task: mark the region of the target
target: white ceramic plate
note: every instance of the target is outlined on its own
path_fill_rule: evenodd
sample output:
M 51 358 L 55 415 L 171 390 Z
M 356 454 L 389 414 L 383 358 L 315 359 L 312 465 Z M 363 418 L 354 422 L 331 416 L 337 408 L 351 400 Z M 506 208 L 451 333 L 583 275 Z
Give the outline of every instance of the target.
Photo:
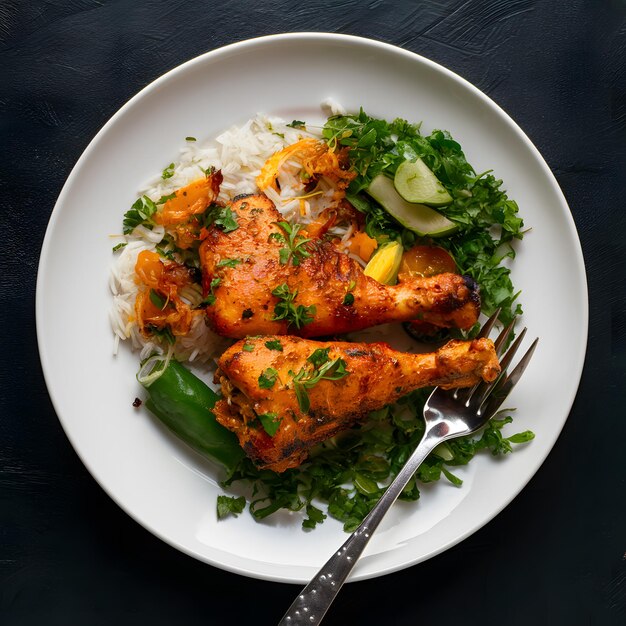
M 339 523 L 329 519 L 313 532 L 304 533 L 297 518 L 282 514 L 258 524 L 247 514 L 217 523 L 215 512 L 218 474 L 215 468 L 192 453 L 142 412 L 130 407 L 134 398 L 142 393 L 135 379 L 138 358 L 127 349 L 112 357 L 112 338 L 107 317 L 110 301 L 107 283 L 112 254 L 109 235 L 120 231 L 122 213 L 133 203 L 139 186 L 176 157 L 186 135 L 206 139 L 260 111 L 310 122 L 321 119 L 319 103 L 330 96 L 354 112 L 361 106 L 373 116 L 423 121 L 423 129 L 446 128 L 461 144 L 477 172 L 492 168 L 519 205 L 527 226 L 533 228 L 519 247 L 512 275 L 520 290 L 530 336 L 541 336 L 537 354 L 509 403 L 518 408 L 515 428 L 535 430 L 536 440 L 498 462 L 485 454 L 457 473 L 466 481 L 461 489 L 442 483 L 425 487 L 419 503 L 398 503 L 386 518 L 355 570 L 352 580 L 374 577 L 420 562 L 459 542 L 486 523 L 513 499 L 537 470 L 555 442 L 572 406 L 581 373 L 587 338 L 587 295 L 583 260 L 575 228 L 565 200 L 542 157 L 514 122 L 487 97 L 457 75 L 419 56 L 379 42 L 347 36 L 301 32 L 246 41 L 207 53 L 165 74 L 133 98 L 102 129 L 76 164 L 55 206 L 43 245 L 37 287 L 37 328 L 43 368 L 53 403 L 68 437 L 92 475 L 123 509 L 157 536 L 190 555 L 224 569 L 263 579 L 305 583 L 345 538 Z

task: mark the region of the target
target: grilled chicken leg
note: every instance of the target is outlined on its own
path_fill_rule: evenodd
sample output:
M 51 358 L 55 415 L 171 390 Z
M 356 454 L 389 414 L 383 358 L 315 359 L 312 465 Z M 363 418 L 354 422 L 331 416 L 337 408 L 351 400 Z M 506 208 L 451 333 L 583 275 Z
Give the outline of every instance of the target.
M 200 247 L 200 253 L 205 291 L 213 294 L 215 301 L 206 310 L 209 323 L 218 334 L 234 338 L 263 334 L 289 334 L 310 337 L 339 334 L 385 323 L 419 319 L 441 327 L 470 328 L 476 321 L 481 310 L 477 284 L 470 278 L 448 273 L 426 278 L 416 278 L 394 286 L 384 285 L 365 275 L 357 262 L 336 249 L 332 242 L 319 239 L 308 243 L 307 250 L 310 256 L 298 260 L 299 264 L 280 262 L 279 255 L 284 244 L 271 235 L 284 234 L 276 223 L 283 219 L 270 200 L 261 194 L 237 198 L 230 207 L 236 217 L 238 227 L 228 233 L 214 225 Z M 290 323 L 289 318 L 277 319 L 286 301 L 271 292 L 284 285 L 283 293 L 293 298 L 286 304 L 302 314 L 304 321 Z M 345 299 L 348 292 L 354 297 Z
M 318 342 L 290 336 L 266 336 L 239 341 L 228 349 L 219 360 L 216 381 L 221 383 L 224 399 L 218 401 L 214 410 L 217 421 L 235 433 L 247 455 L 260 467 L 282 472 L 303 462 L 312 446 L 365 419 L 370 412 L 388 405 L 416 388 L 439 385 L 447 388 L 471 386 L 482 380 L 491 381 L 499 374 L 500 366 L 491 340 L 451 341 L 433 354 L 407 354 L 394 351 L 385 343 Z

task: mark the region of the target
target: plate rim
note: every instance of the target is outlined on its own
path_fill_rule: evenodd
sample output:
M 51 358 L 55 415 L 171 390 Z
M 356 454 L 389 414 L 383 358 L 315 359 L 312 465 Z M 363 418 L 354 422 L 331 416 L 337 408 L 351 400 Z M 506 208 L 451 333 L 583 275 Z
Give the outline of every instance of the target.
M 349 578 L 349 582 L 374 578 L 408 568 L 427 560 L 451 548 L 482 528 L 511 503 L 535 475 L 550 454 L 568 419 L 581 382 L 588 345 L 589 319 L 588 286 L 582 248 L 572 213 L 557 180 L 538 149 L 520 127 L 503 108 L 472 83 L 448 68 L 419 54 L 389 43 L 366 37 L 337 33 L 302 31 L 259 36 L 231 43 L 200 54 L 170 69 L 147 84 L 115 111 L 86 146 L 67 177 L 50 215 L 41 248 L 37 271 L 35 306 L 36 331 L 39 356 L 48 393 L 57 417 L 67 438 L 86 469 L 108 496 L 132 519 L 155 536 L 181 552 L 208 564 L 230 572 L 258 579 L 287 583 L 306 583 L 308 579 L 282 575 L 269 575 L 215 560 L 197 553 L 162 533 L 146 520 L 141 519 L 106 486 L 106 482 L 85 457 L 76 443 L 50 383 L 49 373 L 51 366 L 42 335 L 44 308 L 42 284 L 43 269 L 53 244 L 52 234 L 64 203 L 84 165 L 108 131 L 125 112 L 177 74 L 185 72 L 192 66 L 254 46 L 270 46 L 276 43 L 302 40 L 343 42 L 365 46 L 404 56 L 450 78 L 475 94 L 493 113 L 502 117 L 534 156 L 564 210 L 570 236 L 575 245 L 576 274 L 580 279 L 581 300 L 579 312 L 584 323 L 584 336 L 576 362 L 577 382 L 572 389 L 571 395 L 562 405 L 567 408 L 565 419 L 550 441 L 545 455 L 534 462 L 519 487 L 508 492 L 501 505 L 484 518 L 480 524 L 469 529 L 418 559 L 389 566 L 372 573 L 356 574 Z

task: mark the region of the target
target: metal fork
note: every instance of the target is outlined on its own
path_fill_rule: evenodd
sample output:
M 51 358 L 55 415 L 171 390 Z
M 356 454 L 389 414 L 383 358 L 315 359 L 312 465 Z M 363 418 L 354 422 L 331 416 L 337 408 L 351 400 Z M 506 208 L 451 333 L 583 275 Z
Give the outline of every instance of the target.
M 474 433 L 484 426 L 496 413 L 522 375 L 531 358 L 538 341 L 534 341 L 509 375 L 507 371 L 526 333 L 525 327 L 501 359 L 501 374 L 493 383 L 481 383 L 469 389 L 444 390 L 436 387 L 424 406 L 425 434 L 411 456 L 377 503 L 360 525 L 319 571 L 309 584 L 302 590 L 280 622 L 278 626 L 315 625 L 320 623 L 366 546 L 381 521 L 420 465 L 439 443 L 450 439 Z M 496 352 L 500 355 L 508 342 L 515 324 L 515 318 L 499 335 L 495 342 Z M 499 309 L 482 327 L 478 337 L 488 337 L 499 315 Z

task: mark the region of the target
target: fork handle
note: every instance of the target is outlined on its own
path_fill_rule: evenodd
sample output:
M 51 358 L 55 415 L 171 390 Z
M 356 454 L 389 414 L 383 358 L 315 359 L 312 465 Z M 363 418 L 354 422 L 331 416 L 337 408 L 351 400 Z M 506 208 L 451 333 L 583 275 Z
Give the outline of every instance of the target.
M 422 462 L 437 445 L 449 437 L 448 428 L 442 422 L 433 425 L 425 434 L 413 453 L 377 503 L 359 526 L 318 572 L 311 581 L 300 593 L 277 626 L 314 626 L 320 623 L 369 541 L 374 532 L 391 506 L 396 500 Z

